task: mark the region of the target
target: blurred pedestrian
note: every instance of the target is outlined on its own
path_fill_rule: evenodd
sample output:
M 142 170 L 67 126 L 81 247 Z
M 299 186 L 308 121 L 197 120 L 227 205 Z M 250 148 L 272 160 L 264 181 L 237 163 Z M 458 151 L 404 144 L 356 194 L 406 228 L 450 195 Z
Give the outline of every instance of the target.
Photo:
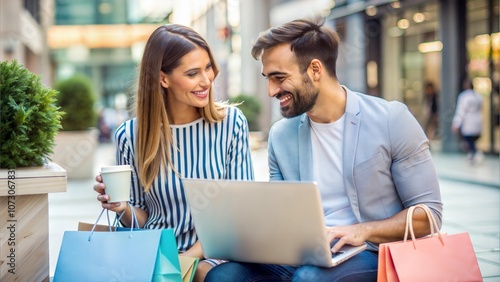
M 463 85 L 464 90 L 458 95 L 456 109 L 452 122 L 452 131 L 460 136 L 466 142 L 467 158 L 473 165 L 481 162 L 483 156 L 482 152 L 477 149 L 476 142 L 481 135 L 483 124 L 483 115 L 482 110 L 483 100 L 482 96 L 473 89 L 473 85 L 471 79 L 465 79 Z
M 136 214 L 140 228 L 153 229 L 169 228 L 174 230 L 180 254 L 199 258 L 200 262 L 194 277 L 195 281 L 203 281 L 208 270 L 222 261 L 205 260 L 195 229 L 181 179 L 186 178 L 252 180 L 254 176 L 249 144 L 249 132 L 246 118 L 238 108 L 230 104 L 214 101 L 213 81 L 219 72 L 208 44 L 198 33 L 188 27 L 175 24 L 167 24 L 156 29 L 147 41 L 141 63 L 135 107 L 136 117 L 126 121 L 119 126 L 115 134 L 117 149 L 117 165 L 131 165 L 132 170 L 130 206 L 126 202 L 108 203 L 109 197 L 106 193 L 105 186 L 100 175 L 96 176 L 95 191 L 99 193 L 97 199 L 102 202 L 102 207 L 122 215 L 122 225 L 131 226 L 132 208 Z
M 438 125 L 438 94 L 433 82 L 429 81 L 425 83 L 424 90 L 425 98 L 424 96 L 425 106 L 425 116 L 426 120 L 424 130 L 427 136 L 430 140 L 434 140 L 436 133 Z
M 104 111 L 102 110 L 100 111 L 99 111 L 97 123 L 97 127 L 99 131 L 99 142 L 102 143 L 106 143 L 111 141 L 111 130 L 104 116 Z

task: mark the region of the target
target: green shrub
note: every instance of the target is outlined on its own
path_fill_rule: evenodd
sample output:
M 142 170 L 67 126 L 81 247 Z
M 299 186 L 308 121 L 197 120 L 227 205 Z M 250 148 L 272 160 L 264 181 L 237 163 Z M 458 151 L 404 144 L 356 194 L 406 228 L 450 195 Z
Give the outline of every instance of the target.
M 18 167 L 39 166 L 43 165 L 55 146 L 55 136 L 61 127 L 61 113 L 55 103 L 57 91 L 44 86 L 38 76 L 27 70 L 24 66 L 14 60 L 10 63 L 6 61 L 0 62 L 0 149 L 0 167 L 12 169 Z
M 97 115 L 94 109 L 95 97 L 90 79 L 83 75 L 78 74 L 67 79 L 60 81 L 56 84 L 55 88 L 59 93 L 57 97 L 57 105 L 66 113 L 62 120 L 62 130 L 67 131 L 79 131 L 88 129 L 96 126 L 96 121 Z
M 258 120 L 259 114 L 261 110 L 261 106 L 259 100 L 254 96 L 243 94 L 230 98 L 229 101 L 232 103 L 242 103 L 237 106 L 243 113 L 246 117 L 248 122 L 250 131 L 259 131 L 259 124 Z

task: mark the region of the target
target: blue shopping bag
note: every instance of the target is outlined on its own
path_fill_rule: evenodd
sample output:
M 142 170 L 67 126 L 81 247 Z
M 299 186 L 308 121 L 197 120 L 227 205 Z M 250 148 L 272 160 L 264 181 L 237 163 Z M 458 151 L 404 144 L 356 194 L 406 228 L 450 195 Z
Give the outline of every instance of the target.
M 55 282 L 78 281 L 118 281 L 170 281 L 174 282 L 182 281 L 182 277 L 175 237 L 172 229 L 150 230 L 123 230 L 118 232 L 70 231 L 65 231 L 62 242 L 53 280 Z

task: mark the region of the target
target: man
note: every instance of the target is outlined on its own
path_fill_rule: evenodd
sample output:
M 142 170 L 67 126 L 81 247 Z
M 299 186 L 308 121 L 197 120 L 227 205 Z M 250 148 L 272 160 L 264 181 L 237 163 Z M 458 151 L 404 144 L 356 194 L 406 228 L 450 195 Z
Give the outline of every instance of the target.
M 261 33 L 252 50 L 252 56 L 262 61 L 262 74 L 267 78 L 269 96 L 279 99 L 281 112 L 285 118 L 274 124 L 269 134 L 269 163 L 271 180 L 304 181 L 316 181 L 321 192 L 327 232 L 330 240 L 339 239 L 332 249 L 335 253 L 343 244 L 358 245 L 368 242 L 368 249 L 336 267 L 324 268 L 309 265 L 296 267 L 229 262 L 218 266 L 209 272 L 207 281 L 376 281 L 378 262 L 377 247 L 379 243 L 403 240 L 407 207 L 421 203 L 428 205 L 441 226 L 442 204 L 437 176 L 429 150 L 428 141 L 420 125 L 410 113 L 405 105 L 354 92 L 341 85 L 336 77 L 336 61 L 338 52 L 339 38 L 336 32 L 320 23 L 307 20 L 295 20 Z M 425 213 L 420 210 L 413 215 L 414 228 L 419 236 L 428 235 L 430 231 Z

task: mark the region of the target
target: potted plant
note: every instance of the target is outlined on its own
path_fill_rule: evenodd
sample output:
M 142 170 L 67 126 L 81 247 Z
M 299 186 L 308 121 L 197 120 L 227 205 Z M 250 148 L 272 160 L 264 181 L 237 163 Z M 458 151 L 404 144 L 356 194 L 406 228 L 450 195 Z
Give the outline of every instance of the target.
M 248 122 L 250 132 L 251 131 L 258 131 L 259 127 L 258 118 L 261 110 L 261 106 L 259 100 L 254 96 L 243 94 L 239 94 L 239 95 L 231 98 L 228 100 L 232 103 L 237 103 L 239 108 L 243 113 L 245 115 Z
M 96 126 L 97 115 L 94 109 L 94 104 L 96 100 L 91 80 L 82 74 L 78 74 L 56 83 L 55 88 L 58 92 L 57 99 L 57 105 L 66 113 L 61 120 L 62 128 L 56 138 L 57 144 L 53 158 L 58 163 L 67 170 L 68 178 L 73 179 L 91 178 L 95 175 L 94 168 L 95 153 L 98 142 Z
M 41 281 L 49 279 L 48 203 L 48 193 L 66 191 L 66 171 L 48 158 L 52 152 L 56 134 L 61 126 L 60 122 L 62 113 L 55 104 L 57 92 L 53 89 L 44 86 L 38 76 L 32 73 L 14 59 L 13 62 L 0 61 L 0 208 L 0 234 L 2 239 L 0 243 L 0 281 Z
M 250 133 L 250 145 L 252 149 L 256 149 L 261 147 L 262 143 L 263 135 L 259 130 L 260 129 L 259 124 L 258 118 L 261 111 L 261 105 L 257 97 L 251 95 L 243 94 L 238 94 L 240 95 L 231 98 L 228 100 L 232 103 L 236 103 L 237 106 L 243 113 L 245 115 L 248 122 Z

